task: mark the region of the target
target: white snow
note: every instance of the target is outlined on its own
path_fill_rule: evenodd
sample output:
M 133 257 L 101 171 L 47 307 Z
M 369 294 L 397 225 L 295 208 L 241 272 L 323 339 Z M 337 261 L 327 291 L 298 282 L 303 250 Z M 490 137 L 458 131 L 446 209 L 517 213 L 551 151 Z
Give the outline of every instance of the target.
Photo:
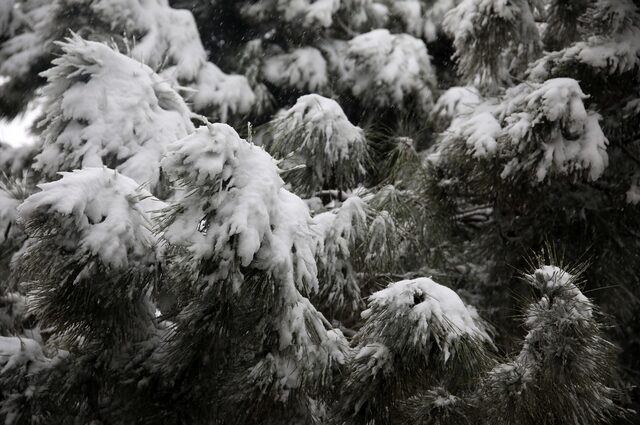
M 496 152 L 498 145 L 497 139 L 500 135 L 502 130 L 500 124 L 490 112 L 483 112 L 473 116 L 461 124 L 459 128 L 460 135 L 466 140 L 468 151 L 473 157 L 480 158 L 493 156 Z
M 449 358 L 451 344 L 462 337 L 466 336 L 490 342 L 490 338 L 486 332 L 477 322 L 477 313 L 466 306 L 454 291 L 427 278 L 418 278 L 411 280 L 405 280 L 393 283 L 386 288 L 375 293 L 369 297 L 369 308 L 361 313 L 364 319 L 370 318 L 374 310 L 388 309 L 402 314 L 408 311 L 412 323 L 406 325 L 415 327 L 413 344 L 426 345 L 432 332 L 433 323 L 440 323 L 447 331 L 446 338 L 441 342 L 445 360 Z M 417 304 L 416 299 L 420 300 Z
M 471 86 L 464 87 L 451 87 L 439 96 L 430 115 L 430 119 L 442 130 L 446 129 L 455 119 L 461 116 L 467 116 L 471 114 L 478 105 L 482 103 L 482 99 L 477 89 Z
M 326 86 L 328 82 L 327 71 L 327 64 L 324 58 L 318 49 L 311 47 L 303 47 L 290 52 L 273 56 L 266 59 L 262 70 L 266 80 L 275 85 L 280 86 L 288 86 L 296 88 L 300 90 L 319 91 Z
M 0 365 L 3 369 L 0 369 L 0 374 L 3 374 L 12 369 L 24 366 L 28 369 L 29 373 L 34 373 L 48 366 L 53 361 L 44 355 L 41 345 L 35 340 L 28 338 L 22 338 L 13 336 L 9 337 L 4 336 L 0 336 Z
M 433 103 L 431 88 L 436 86 L 435 73 L 432 67 L 426 46 L 422 41 L 407 34 L 391 34 L 387 29 L 378 29 L 357 36 L 350 40 L 347 51 L 347 65 L 349 69 L 346 82 L 351 85 L 351 90 L 354 96 L 361 97 L 364 102 L 369 102 L 382 107 L 404 104 L 408 97 L 415 98 L 417 109 L 424 114 L 429 112 Z
M 314 138 L 321 134 L 325 141 L 322 152 L 317 152 L 322 160 L 321 168 L 347 159 L 355 153 L 360 153 L 365 149 L 366 141 L 363 130 L 349 121 L 339 104 L 334 100 L 315 94 L 301 96 L 290 109 L 281 112 L 277 115 L 278 125 L 278 131 L 283 133 L 300 132 L 304 135 L 297 148 L 313 151 L 316 144 Z M 328 170 L 318 169 L 319 174 Z
M 276 387 L 282 399 L 287 399 L 290 390 L 299 386 L 306 373 L 323 375 L 333 362 L 343 362 L 346 343 L 340 334 L 326 330 L 321 316 L 302 294 L 317 291 L 317 271 L 314 257 L 315 241 L 312 237 L 311 218 L 307 206 L 300 198 L 284 189 L 284 183 L 279 175 L 275 160 L 261 148 L 241 139 L 233 128 L 225 124 L 210 124 L 199 128 L 191 135 L 171 145 L 162 165 L 168 174 L 184 185 L 186 190 L 177 200 L 180 207 L 163 234 L 168 243 L 187 248 L 191 255 L 188 261 L 198 265 L 201 260 L 216 261 L 218 269 L 202 279 L 211 286 L 225 279 L 233 279 L 234 289 L 239 291 L 244 283 L 242 275 L 237 272 L 237 264 L 265 272 L 274 279 L 273 290 L 278 308 L 273 311 L 272 325 L 278 334 L 278 346 L 254 367 L 250 373 L 258 376 L 268 370 L 270 379 L 276 378 Z
M 150 217 L 153 212 L 162 208 L 164 204 L 154 198 L 145 190 L 141 189 L 135 181 L 108 168 L 86 168 L 68 173 L 60 173 L 62 178 L 56 181 L 39 185 L 41 191 L 28 197 L 18 208 L 20 218 L 26 222 L 42 214 L 58 214 L 69 219 L 69 228 L 60 229 L 69 244 L 76 236 L 78 246 L 90 254 L 98 257 L 103 264 L 115 268 L 125 268 L 134 263 L 148 264 L 155 259 L 155 239 L 152 233 Z
M 426 40 L 431 42 L 437 39 L 439 31 L 441 31 L 443 26 L 443 22 L 447 13 L 461 2 L 461 0 L 435 0 L 425 12 L 425 35 Z
M 309 25 L 318 24 L 323 27 L 330 27 L 333 22 L 333 14 L 339 9 L 341 1 L 339 0 L 312 0 L 304 12 L 305 17 L 304 18 L 306 24 Z
M 607 72 L 611 74 L 621 74 L 627 72 L 633 72 L 640 67 L 640 8 L 631 0 L 617 0 L 615 1 L 599 1 L 594 4 L 591 12 L 596 22 L 603 26 L 606 30 L 591 36 L 585 40 L 574 43 L 566 48 L 559 51 L 547 53 L 530 67 L 529 73 L 530 77 L 538 81 L 543 81 L 553 73 L 555 68 L 571 66 L 577 62 L 597 69 L 597 72 Z
M 366 231 L 367 207 L 361 197 L 351 196 L 338 208 L 315 215 L 312 226 L 316 240 L 315 252 L 321 279 L 320 292 L 320 298 L 330 306 L 338 310 L 345 308 L 357 309 L 360 301 L 360 289 L 351 262 L 351 249 L 357 240 L 362 239 Z
M 279 112 L 270 123 L 272 142 L 269 147 L 273 154 L 283 159 L 281 166 L 286 169 L 300 168 L 301 177 L 294 182 L 297 189 L 309 195 L 313 195 L 314 191 L 319 190 L 329 181 L 338 189 L 345 190 L 355 187 L 365 172 L 365 164 L 369 160 L 368 143 L 362 129 L 350 123 L 337 101 L 314 94 L 301 96 L 290 109 Z
M 51 176 L 62 170 L 70 170 L 86 166 L 116 166 L 118 170 L 140 183 L 149 183 L 151 188 L 155 187 L 159 178 L 159 162 L 167 144 L 185 136 L 193 129 L 188 108 L 180 96 L 164 81 L 148 67 L 99 43 L 87 41 L 75 36 L 60 44 L 64 54 L 53 61 L 54 66 L 42 74 L 48 79 L 48 85 L 44 88 L 46 117 L 42 124 L 45 143 L 42 151 L 36 158 L 34 167 Z
M 405 32 L 417 37 L 421 37 L 425 31 L 425 24 L 423 6 L 421 1 L 417 0 L 396 0 L 388 2 L 392 14 L 398 17 L 402 21 Z
M 202 44 L 193 14 L 189 10 L 172 8 L 167 0 L 78 0 L 100 20 L 109 23 L 123 35 L 130 56 L 157 72 L 176 90 L 185 89 L 185 99 L 193 102 L 197 110 L 226 121 L 230 113 L 246 113 L 255 99 L 253 94 L 245 77 L 240 75 L 227 75 L 216 66 L 207 61 L 207 53 Z M 198 94 L 193 97 L 193 90 Z
M 15 77 L 20 77 L 29 72 L 31 65 L 45 54 L 47 50 L 47 44 L 42 31 L 47 26 L 51 12 L 51 2 L 44 0 L 32 1 L 26 2 L 20 2 L 17 6 L 21 12 L 14 13 L 11 20 L 6 22 L 9 26 L 5 30 L 16 34 L 12 37 L 6 40 L 0 45 L 0 75 Z M 3 7 L 13 4 L 13 0 L 3 0 Z
M 534 184 L 542 182 L 551 175 L 584 174 L 589 180 L 596 180 L 602 175 L 608 163 L 607 140 L 599 124 L 599 115 L 585 109 L 583 101 L 587 96 L 583 93 L 577 81 L 569 78 L 555 78 L 541 83 L 524 83 L 506 90 L 505 94 L 497 99 L 489 99 L 477 105 L 472 113 L 459 115 L 443 133 L 441 140 L 432 160 L 439 161 L 442 157 L 441 152 L 463 142 L 468 155 L 478 158 L 498 156 L 505 161 L 501 174 L 502 179 L 516 178 L 526 172 L 534 175 Z
M 598 123 L 599 115 L 585 110 L 582 100 L 587 97 L 575 80 L 568 78 L 556 78 L 537 85 L 521 85 L 507 91 L 506 100 L 502 105 L 499 113 L 506 123 L 504 130 L 510 137 L 511 143 L 517 146 L 529 144 L 537 151 L 529 157 L 540 155 L 536 168 L 536 177 L 538 181 L 543 181 L 551 170 L 561 174 L 567 174 L 577 171 L 586 170 L 590 180 L 596 180 L 601 176 L 608 163 L 607 147 L 608 142 Z M 530 137 L 533 127 L 544 122 L 556 123 L 548 137 L 540 141 Z M 502 173 L 504 179 L 523 165 L 512 165 Z M 523 146 L 518 146 L 518 151 L 524 151 Z M 529 161 L 524 159 L 521 163 Z
M 234 74 L 226 74 L 217 67 L 211 63 L 206 63 L 202 67 L 194 84 L 195 93 L 186 96 L 193 104 L 196 110 L 213 110 L 210 114 L 215 116 L 218 121 L 225 122 L 233 115 L 243 115 L 249 113 L 256 100 L 256 96 L 245 76 Z
M 354 357 L 354 360 L 367 359 L 367 366 L 368 372 L 371 376 L 375 376 L 379 374 L 386 375 L 392 373 L 394 364 L 393 363 L 393 356 L 390 350 L 383 344 L 375 342 L 362 346 L 357 352 Z
M 588 320 L 592 318 L 593 314 L 593 305 L 589 299 L 582 293 L 575 283 L 575 277 L 557 266 L 543 265 L 527 276 L 530 282 L 541 289 L 544 295 L 535 308 L 530 309 L 525 322 L 532 331 L 536 331 L 540 321 L 539 308 L 549 309 L 551 304 L 548 296 L 557 295 L 561 300 L 554 299 L 554 303 L 562 302 L 566 304 L 566 319 L 575 320 Z

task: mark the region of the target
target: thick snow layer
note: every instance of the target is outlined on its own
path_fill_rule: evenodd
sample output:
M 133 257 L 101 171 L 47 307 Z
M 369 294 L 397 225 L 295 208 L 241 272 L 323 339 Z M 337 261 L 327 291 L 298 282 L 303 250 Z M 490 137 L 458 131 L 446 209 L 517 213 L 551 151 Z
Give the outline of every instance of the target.
M 334 188 L 344 190 L 355 187 L 365 172 L 365 165 L 369 158 L 368 151 L 368 144 L 362 129 L 350 123 L 337 101 L 314 94 L 301 96 L 294 106 L 277 114 L 270 124 L 272 141 L 270 148 L 273 154 L 284 159 L 282 168 L 292 168 L 303 166 L 295 175 L 300 177 L 292 180 L 296 188 L 311 195 L 322 188 L 328 183 Z
M 164 206 L 146 191 L 140 188 L 138 183 L 114 170 L 103 168 L 86 168 L 69 173 L 61 173 L 62 178 L 56 181 L 39 185 L 42 190 L 26 199 L 18 208 L 20 218 L 27 222 L 41 215 L 54 214 L 60 215 L 69 221 L 63 221 L 67 227 L 63 227 L 59 230 L 66 243 L 72 243 L 72 239 L 77 238 L 79 248 L 99 258 L 101 262 L 107 266 L 117 268 L 125 268 L 134 263 L 145 265 L 155 260 L 155 240 L 151 230 L 150 215 Z
M 582 91 L 577 81 L 567 78 L 558 78 L 545 81 L 542 85 L 521 85 L 507 91 L 506 98 L 501 107 L 500 115 L 506 122 L 504 132 L 510 136 L 509 140 L 513 143 L 518 151 L 524 151 L 524 144 L 536 150 L 530 155 L 540 157 L 536 166 L 536 177 L 538 181 L 543 181 L 551 170 L 560 174 L 567 174 L 585 169 L 590 180 L 596 180 L 601 176 L 608 163 L 607 146 L 608 142 L 598 123 L 599 115 L 586 111 L 582 100 L 587 97 Z M 542 140 L 534 135 L 535 126 L 550 123 L 553 127 Z M 520 164 L 514 163 L 504 170 L 502 176 L 506 177 L 531 160 L 523 158 Z
M 340 0 L 277 0 L 277 10 L 283 14 L 285 20 L 290 21 L 301 19 L 305 26 L 317 26 L 328 27 L 332 25 L 333 21 L 333 14 L 337 11 L 340 6 Z
M 60 44 L 64 54 L 53 61 L 54 66 L 42 74 L 49 80 L 44 92 L 47 102 L 44 107 L 47 113 L 43 122 L 45 143 L 42 151 L 36 158 L 34 167 L 52 176 L 57 172 L 88 166 L 100 166 L 105 165 L 116 168 L 139 183 L 149 183 L 153 189 L 159 180 L 159 162 L 167 144 L 185 136 L 193 129 L 188 108 L 180 96 L 164 81 L 148 67 L 99 43 L 86 41 L 76 36 Z
M 446 362 L 450 355 L 450 347 L 453 342 L 465 336 L 480 340 L 490 341 L 490 338 L 484 329 L 477 322 L 478 317 L 475 309 L 468 308 L 454 291 L 427 278 L 419 278 L 417 279 L 400 281 L 391 284 L 386 288 L 375 293 L 369 297 L 368 309 L 362 312 L 362 316 L 365 320 L 372 316 L 373 312 L 382 310 L 397 311 L 399 316 L 408 312 L 408 317 L 412 323 L 406 325 L 415 327 L 413 344 L 426 345 L 433 330 L 434 323 L 440 324 L 448 333 L 441 343 Z
M 291 108 L 278 114 L 278 131 L 284 134 L 295 132 L 300 132 L 306 136 L 299 143 L 299 147 L 312 151 L 314 143 L 313 136 L 322 135 L 325 141 L 322 152 L 318 152 L 319 157 L 323 159 L 322 167 L 337 163 L 342 160 L 346 160 L 355 153 L 361 153 L 365 147 L 366 141 L 363 130 L 349 121 L 339 104 L 334 100 L 314 94 L 301 96 Z
M 583 93 L 577 81 L 567 78 L 549 79 L 542 84 L 528 83 L 509 88 L 501 99 L 491 99 L 478 105 L 472 114 L 458 116 L 442 134 L 442 139 L 433 160 L 439 161 L 446 157 L 442 152 L 457 144 L 464 144 L 466 153 L 477 158 L 498 156 L 506 161 L 501 173 L 502 179 L 516 178 L 526 173 L 531 174 L 535 183 L 543 182 L 549 175 L 583 174 L 590 180 L 596 180 L 602 175 L 608 163 L 607 140 L 599 124 L 599 115 L 585 109 L 583 101 L 587 96 Z
M 217 258 L 222 261 L 221 269 L 230 264 L 237 258 L 243 266 L 252 265 L 261 269 L 286 274 L 285 278 L 302 289 L 315 290 L 317 286 L 317 274 L 314 257 L 315 247 L 310 228 L 311 219 L 308 208 L 301 199 L 285 190 L 274 159 L 260 147 L 251 144 L 240 138 L 232 128 L 223 124 L 214 124 L 198 128 L 195 133 L 171 145 L 168 153 L 161 165 L 171 176 L 193 186 L 197 189 L 179 201 L 184 209 L 173 224 L 166 229 L 165 237 L 170 243 L 188 246 L 195 259 Z M 232 237 L 234 249 L 230 249 Z
M 187 97 L 193 104 L 196 110 L 212 110 L 211 114 L 215 115 L 219 121 L 225 122 L 233 115 L 241 115 L 246 114 L 250 111 L 256 100 L 256 96 L 251 88 L 247 78 L 241 75 L 231 74 L 226 74 L 217 67 L 211 63 L 207 63 L 202 66 L 194 85 L 196 92 Z
M 501 127 L 499 123 L 491 113 L 487 112 L 483 112 L 475 115 L 464 121 L 459 128 L 460 135 L 466 140 L 466 144 L 468 148 L 468 153 L 477 158 L 491 157 L 496 153 L 498 145 L 497 139 L 501 133 Z
M 452 87 L 448 89 L 438 97 L 430 116 L 431 120 L 436 124 L 439 129 L 443 130 L 449 126 L 455 119 L 461 116 L 469 116 L 482 101 L 482 99 L 477 89 L 471 86 L 465 87 Z
M 327 71 L 327 64 L 324 58 L 318 49 L 311 47 L 306 47 L 293 50 L 292 52 L 273 56 L 266 59 L 262 71 L 266 80 L 271 83 L 278 86 L 288 86 L 296 88 L 300 90 L 319 91 L 326 86 L 328 82 Z
M 226 120 L 231 113 L 246 113 L 255 99 L 246 78 L 240 75 L 227 75 L 207 60 L 207 53 L 202 44 L 193 14 L 188 10 L 171 8 L 168 0 L 75 0 L 79 7 L 84 7 L 100 21 L 111 24 L 115 32 L 122 35 L 121 44 L 127 45 L 127 53 L 137 61 L 147 65 L 162 76 L 176 90 L 186 88 L 185 97 L 188 101 L 192 101 L 196 109 L 218 119 Z M 38 35 L 49 37 L 48 31 L 40 31 Z M 55 13 L 63 13 L 57 9 Z M 54 5 L 55 8 L 65 7 Z
M 336 331 L 328 331 L 323 323 L 323 318 L 303 295 L 317 290 L 317 271 L 314 257 L 316 240 L 312 237 L 311 220 L 308 208 L 300 198 L 284 189 L 284 183 L 279 175 L 275 160 L 261 148 L 241 139 L 234 129 L 225 124 L 210 124 L 199 128 L 191 135 L 171 145 L 162 165 L 169 175 L 181 182 L 187 191 L 177 200 L 180 209 L 169 208 L 169 213 L 174 210 L 174 216 L 164 231 L 164 238 L 171 244 L 188 249 L 190 263 L 197 265 L 204 261 L 216 261 L 216 270 L 203 278 L 208 285 L 219 284 L 220 280 L 232 279 L 235 290 L 240 291 L 244 282 L 238 265 L 268 273 L 264 284 L 272 284 L 277 307 L 273 312 L 272 324 L 278 335 L 278 346 L 252 369 L 251 373 L 257 376 L 271 369 L 270 378 L 278 380 L 275 384 L 283 399 L 287 397 L 290 389 L 298 387 L 307 374 L 324 373 L 332 363 L 344 361 L 345 339 Z
M 10 337 L 0 336 L 0 372 L 2 374 L 12 369 L 17 368 L 25 365 L 30 373 L 35 373 L 50 364 L 52 360 L 47 358 L 44 354 L 41 345 L 36 341 L 30 338 Z
M 615 1 L 600 1 L 594 2 L 587 15 L 591 21 L 590 26 L 595 27 L 596 33 L 587 39 L 574 43 L 568 47 L 559 51 L 547 53 L 533 65 L 529 71 L 531 78 L 542 81 L 557 73 L 557 69 L 566 74 L 563 69 L 572 68 L 578 63 L 594 68 L 596 72 L 605 72 L 611 74 L 621 74 L 627 72 L 636 72 L 640 65 L 640 6 L 631 0 L 617 0 Z
M 176 90 L 187 88 L 184 92 L 187 100 L 193 102 L 198 111 L 214 116 L 218 119 L 226 119 L 230 113 L 244 114 L 248 112 L 255 98 L 246 78 L 241 75 L 227 75 L 207 60 L 207 54 L 201 41 L 193 14 L 188 10 L 171 8 L 168 0 L 73 0 L 74 6 L 84 9 L 83 14 L 100 24 L 111 25 L 116 42 L 132 57 L 157 72 Z M 69 6 L 64 2 L 45 2 L 29 11 L 28 21 L 37 23 L 34 27 L 5 42 L 0 49 L 0 75 L 25 75 L 32 65 L 43 58 L 52 48 L 51 43 L 59 36 L 60 24 L 58 20 L 68 12 L 63 9 Z M 109 34 L 91 33 L 92 39 L 104 41 L 109 39 Z M 197 100 L 193 99 L 196 90 Z
M 402 22 L 402 29 L 407 33 L 417 37 L 421 37 L 425 34 L 426 30 L 425 9 L 424 11 L 423 3 L 419 0 L 394 0 L 390 1 L 386 1 L 392 16 Z
M 542 81 L 554 74 L 555 68 L 571 66 L 571 64 L 580 63 L 595 68 L 599 71 L 603 70 L 610 74 L 620 74 L 636 70 L 640 67 L 640 28 L 632 27 L 621 33 L 612 37 L 594 36 L 585 41 L 580 41 L 560 51 L 548 53 L 532 65 L 529 74 L 532 79 Z
M 345 66 L 348 68 L 347 81 L 354 96 L 361 98 L 365 104 L 370 103 L 383 107 L 390 107 L 403 104 L 411 98 L 415 101 L 417 109 L 425 114 L 429 112 L 433 102 L 431 88 L 435 86 L 435 73 L 432 68 L 426 46 L 422 41 L 407 34 L 391 34 L 387 29 L 378 29 L 357 36 L 349 41 Z
M 317 24 L 325 28 L 330 26 L 333 22 L 333 14 L 340 8 L 340 0 L 311 0 L 304 13 L 304 20 L 307 25 Z

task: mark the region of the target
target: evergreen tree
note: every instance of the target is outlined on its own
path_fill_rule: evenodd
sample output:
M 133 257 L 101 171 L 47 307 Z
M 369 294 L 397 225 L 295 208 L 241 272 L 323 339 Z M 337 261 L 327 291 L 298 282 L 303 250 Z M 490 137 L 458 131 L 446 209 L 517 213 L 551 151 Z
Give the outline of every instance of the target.
M 0 142 L 0 417 L 5 424 L 59 423 L 124 424 L 596 424 L 632 418 L 639 399 L 628 388 L 639 383 L 638 343 L 639 149 L 640 4 L 634 0 L 510 0 L 13 0 L 0 3 L 0 116 L 11 117 L 40 104 L 33 145 L 13 147 Z

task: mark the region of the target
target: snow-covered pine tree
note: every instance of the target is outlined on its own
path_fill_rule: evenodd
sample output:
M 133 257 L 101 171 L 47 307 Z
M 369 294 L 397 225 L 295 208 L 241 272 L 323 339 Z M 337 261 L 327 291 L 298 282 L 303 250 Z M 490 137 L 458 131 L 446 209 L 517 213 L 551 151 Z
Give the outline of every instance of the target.
M 181 186 L 174 203 L 164 214 L 162 233 L 170 252 L 171 282 L 176 290 L 177 306 L 176 327 L 169 339 L 163 366 L 176 386 L 187 392 L 175 401 L 189 412 L 195 400 L 200 411 L 195 412 L 195 422 L 204 424 L 212 417 L 223 423 L 309 423 L 316 420 L 314 409 L 321 409 L 325 402 L 322 398 L 331 391 L 332 378 L 343 364 L 347 343 L 340 331 L 333 328 L 305 297 L 318 290 L 317 269 L 314 256 L 316 247 L 308 208 L 300 198 L 284 189 L 274 160 L 261 148 L 242 140 L 231 127 L 221 124 L 210 124 L 199 128 L 188 137 L 172 144 L 162 164 L 163 170 Z M 199 388 L 195 395 L 191 388 Z
M 30 333 L 20 336 L 2 337 L 0 348 L 2 355 L 2 400 L 0 409 L 5 422 L 14 424 L 44 422 L 67 423 L 78 420 L 88 423 L 118 416 L 119 396 L 123 396 L 125 370 L 136 361 L 136 352 L 148 350 L 146 346 L 158 332 L 155 325 L 155 309 L 149 297 L 160 273 L 160 254 L 151 227 L 150 212 L 162 207 L 162 203 L 154 199 L 133 180 L 107 168 L 87 168 L 71 173 L 63 173 L 61 180 L 41 185 L 41 191 L 32 195 L 21 204 L 18 211 L 29 240 L 15 260 L 14 279 L 27 291 L 26 306 L 39 323 Z
M 587 289 L 610 288 L 594 294 L 605 311 L 614 315 L 620 325 L 610 332 L 628 354 L 638 345 L 635 317 L 640 306 L 635 301 L 637 273 L 637 232 L 622 231 L 638 227 L 640 217 L 635 202 L 635 176 L 638 169 L 637 107 L 640 46 L 637 35 L 639 3 L 631 1 L 549 2 L 542 9 L 536 1 L 533 15 L 521 13 L 529 2 L 464 1 L 445 18 L 445 24 L 454 38 L 463 84 L 475 84 L 472 79 L 489 75 L 492 83 L 469 90 L 462 87 L 450 88 L 438 99 L 432 116 L 443 130 L 429 157 L 430 193 L 438 208 L 454 219 L 446 248 L 450 254 L 442 265 L 456 274 L 458 283 L 480 295 L 481 308 L 500 308 L 490 318 L 505 329 L 514 330 L 512 323 L 497 319 L 510 309 L 514 299 L 502 289 L 509 284 L 517 293 L 524 290 L 522 285 L 513 286 L 515 269 L 525 267 L 529 253 L 551 243 L 569 263 L 588 262 L 584 276 Z M 507 24 L 519 32 L 534 30 L 532 15 L 539 24 L 543 50 L 529 48 L 516 36 L 504 37 Z M 514 67 L 515 50 L 531 51 L 528 67 Z M 500 51 L 489 49 L 477 38 L 468 38 L 473 33 L 500 44 Z M 637 362 L 629 358 L 623 361 L 632 370 L 638 370 Z M 483 20 L 475 11 L 485 13 Z M 484 64 L 479 58 L 492 59 Z M 579 29 L 569 35 L 570 28 Z
M 602 335 L 621 341 L 627 383 L 639 368 L 632 349 L 637 342 L 637 238 L 638 3 L 634 1 L 370 0 L 214 0 L 12 0 L 0 8 L 0 115 L 15 115 L 36 95 L 45 115 L 38 143 L 29 148 L 0 148 L 0 166 L 5 173 L 0 190 L 0 266 L 0 310 L 0 417 L 7 423 L 335 423 L 609 423 L 619 413 L 612 347 Z M 527 309 L 525 342 L 512 315 L 516 297 L 527 289 L 513 270 L 528 268 L 527 258 L 549 241 L 560 248 L 571 265 L 588 257 L 579 290 L 576 278 L 550 265 L 524 277 L 544 295 Z M 108 225 L 132 230 L 111 235 L 129 247 L 127 264 L 105 264 L 99 254 L 109 252 L 109 241 L 87 237 L 91 229 Z M 593 294 L 622 327 L 600 326 L 595 306 L 580 291 L 614 285 Z M 115 223 L 102 209 L 126 205 L 128 219 Z M 76 208 L 55 212 L 65 199 L 52 199 L 64 186 Z M 63 264 L 88 268 L 74 287 Z M 144 186 L 167 204 L 152 202 L 161 212 L 147 210 Z M 552 398 L 551 377 L 562 377 L 563 394 Z M 518 388 L 504 382 L 520 372 L 527 376 Z M 93 196 L 116 190 L 112 206 Z M 455 50 L 460 76 L 456 78 L 451 55 Z M 476 305 L 495 330 L 480 318 L 471 304 Z M 202 115 L 237 127 L 209 123 Z M 143 250 L 153 262 L 138 261 Z M 191 120 L 207 123 L 196 130 Z
M 524 276 L 524 280 L 542 294 L 541 298 L 527 307 L 523 316 L 524 324 L 527 331 L 521 350 L 513 360 L 496 365 L 486 376 L 479 388 L 480 412 L 487 422 L 498 424 L 560 424 L 569 421 L 576 424 L 607 423 L 613 417 L 621 413 L 613 401 L 616 396 L 614 389 L 608 386 L 612 384 L 615 373 L 610 366 L 615 354 L 615 346 L 602 337 L 602 326 L 599 322 L 597 308 L 580 290 L 582 270 L 578 269 L 572 274 L 556 266 L 541 265 L 532 273 Z
M 49 67 L 49 62 L 61 51 L 55 44 L 65 39 L 72 31 L 89 40 L 116 44 L 120 50 L 150 67 L 176 88 L 182 90 L 185 98 L 192 102 L 195 110 L 218 120 L 226 121 L 249 112 L 256 97 L 243 76 L 226 74 L 214 64 L 207 61 L 207 54 L 202 45 L 193 16 L 189 11 L 171 8 L 167 0 L 18 0 L 9 14 L 3 10 L 3 16 L 10 21 L 9 37 L 0 47 L 0 75 L 8 77 L 8 82 L 2 85 L 2 115 L 15 115 L 34 94 L 34 90 L 44 82 L 37 75 Z

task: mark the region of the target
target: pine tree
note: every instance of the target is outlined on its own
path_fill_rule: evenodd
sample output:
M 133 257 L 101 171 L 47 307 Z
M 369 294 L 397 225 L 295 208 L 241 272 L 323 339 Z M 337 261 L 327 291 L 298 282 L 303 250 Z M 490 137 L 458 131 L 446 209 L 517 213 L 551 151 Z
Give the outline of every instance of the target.
M 0 5 L 0 116 L 11 117 L 39 103 L 42 109 L 33 146 L 0 147 L 0 418 L 7 424 L 53 423 L 130 424 L 565 424 L 614 423 L 638 403 L 627 387 L 638 383 L 637 258 L 639 214 L 638 90 L 640 5 L 634 0 L 535 1 L 521 0 L 212 0 L 10 0 Z

